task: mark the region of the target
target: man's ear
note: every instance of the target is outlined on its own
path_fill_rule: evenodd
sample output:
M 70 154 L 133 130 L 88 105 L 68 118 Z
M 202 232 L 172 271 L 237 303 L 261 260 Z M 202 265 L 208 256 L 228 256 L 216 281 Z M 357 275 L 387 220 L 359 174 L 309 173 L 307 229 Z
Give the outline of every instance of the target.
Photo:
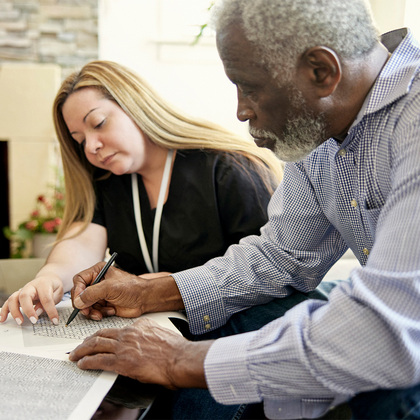
M 336 53 L 332 50 L 323 46 L 317 46 L 309 49 L 303 53 L 299 60 L 298 71 L 319 97 L 326 97 L 332 94 L 341 80 L 342 72 L 340 61 Z

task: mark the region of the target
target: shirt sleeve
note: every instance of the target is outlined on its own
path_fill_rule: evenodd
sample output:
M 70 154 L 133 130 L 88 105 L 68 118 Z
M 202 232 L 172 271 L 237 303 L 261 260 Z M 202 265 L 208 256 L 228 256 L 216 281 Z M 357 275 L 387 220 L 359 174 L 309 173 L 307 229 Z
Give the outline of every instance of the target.
M 261 230 L 261 234 L 249 236 L 241 240 L 239 244 L 230 246 L 224 256 L 212 259 L 203 266 L 180 272 L 173 275 L 182 296 L 189 320 L 191 333 L 200 334 L 224 325 L 232 314 L 252 306 L 265 303 L 277 297 L 284 297 L 290 294 L 293 289 L 308 292 L 315 289 L 331 266 L 345 251 L 347 247 L 341 236 L 331 224 L 320 209 L 313 188 L 302 167 L 298 165 L 286 165 L 284 179 L 273 196 L 268 207 L 269 221 Z
M 377 389 L 396 389 L 414 386 L 420 382 L 420 311 L 419 307 L 420 295 L 419 281 L 420 277 L 420 226 L 418 218 L 420 213 L 420 168 L 418 164 L 420 129 L 418 116 L 414 122 L 406 122 L 402 117 L 394 132 L 392 144 L 391 189 L 382 208 L 373 210 L 379 213 L 375 240 L 365 267 L 355 269 L 351 274 L 351 281 L 342 283 L 333 290 L 327 302 L 312 300 L 301 303 L 273 322 L 256 332 L 219 339 L 211 347 L 205 362 L 206 379 L 212 394 L 219 402 L 227 404 L 259 401 L 263 400 L 268 417 L 279 418 L 314 417 L 320 415 L 330 407 L 344 401 L 361 392 Z

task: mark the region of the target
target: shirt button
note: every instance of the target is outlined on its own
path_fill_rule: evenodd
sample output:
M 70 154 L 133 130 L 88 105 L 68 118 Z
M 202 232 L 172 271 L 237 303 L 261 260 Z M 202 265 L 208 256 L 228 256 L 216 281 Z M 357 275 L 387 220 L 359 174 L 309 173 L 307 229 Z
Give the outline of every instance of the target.
M 370 252 L 367 248 L 364 248 L 363 251 L 364 255 L 368 256 Z
M 209 315 L 205 315 L 203 318 L 204 321 L 207 322 L 211 319 L 210 318 Z
M 357 207 L 357 201 L 354 199 L 352 199 L 351 202 L 351 206 L 353 207 Z
M 344 149 L 340 149 L 338 152 L 339 155 L 343 157 L 346 155 L 346 150 Z
M 209 323 L 205 325 L 205 329 L 208 330 L 212 327 L 211 326 Z

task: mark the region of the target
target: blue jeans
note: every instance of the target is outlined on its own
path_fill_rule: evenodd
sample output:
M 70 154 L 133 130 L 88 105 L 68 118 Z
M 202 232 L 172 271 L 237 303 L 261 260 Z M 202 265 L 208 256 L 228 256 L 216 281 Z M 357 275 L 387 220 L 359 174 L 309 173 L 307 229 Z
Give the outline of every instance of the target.
M 198 389 L 183 389 L 176 391 L 164 390 L 154 403 L 150 412 L 144 419 L 191 419 L 210 420 L 221 419 L 232 420 L 265 418 L 263 414 L 263 404 L 222 405 L 216 402 L 211 396 L 208 390 Z M 420 385 L 413 388 L 402 390 L 381 390 L 359 394 L 349 402 L 352 412 L 352 419 L 368 420 L 403 419 L 420 419 Z M 275 319 L 279 318 L 289 309 L 307 299 L 320 299 L 327 300 L 328 293 L 334 287 L 336 283 L 321 283 L 322 287 L 307 294 L 296 292 L 287 298 L 275 299 L 267 304 L 253 307 L 232 316 L 226 325 L 214 331 L 198 336 L 192 336 L 187 338 L 194 340 L 214 339 L 225 336 L 257 330 Z
M 420 385 L 407 389 L 385 390 L 378 390 L 359 394 L 349 401 L 348 405 L 350 406 L 352 413 L 352 419 L 373 419 L 378 420 L 385 419 L 389 420 L 404 419 L 408 420 L 420 419 Z

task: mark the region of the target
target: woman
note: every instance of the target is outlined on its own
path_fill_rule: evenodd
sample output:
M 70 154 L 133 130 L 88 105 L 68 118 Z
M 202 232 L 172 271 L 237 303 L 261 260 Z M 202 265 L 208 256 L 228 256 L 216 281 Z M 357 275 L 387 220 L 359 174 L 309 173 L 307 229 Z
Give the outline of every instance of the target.
M 281 165 L 272 153 L 213 124 L 188 118 L 180 114 L 159 97 L 141 78 L 123 66 L 108 61 L 94 61 L 67 77 L 56 96 L 53 108 L 54 121 L 62 156 L 66 190 L 66 209 L 57 242 L 35 279 L 10 296 L 1 310 L 0 321 L 4 322 L 9 311 L 19 325 L 23 322 L 22 310 L 34 324 L 44 310 L 54 323 L 58 324 L 58 314 L 54 306 L 72 286 L 72 275 L 104 259 L 106 249 L 118 252 L 117 265 L 126 271 L 137 274 L 178 271 L 202 264 L 211 258 L 223 254 L 229 245 L 238 242 L 241 237 L 257 233 L 267 218 L 266 209 L 270 196 L 281 177 Z

